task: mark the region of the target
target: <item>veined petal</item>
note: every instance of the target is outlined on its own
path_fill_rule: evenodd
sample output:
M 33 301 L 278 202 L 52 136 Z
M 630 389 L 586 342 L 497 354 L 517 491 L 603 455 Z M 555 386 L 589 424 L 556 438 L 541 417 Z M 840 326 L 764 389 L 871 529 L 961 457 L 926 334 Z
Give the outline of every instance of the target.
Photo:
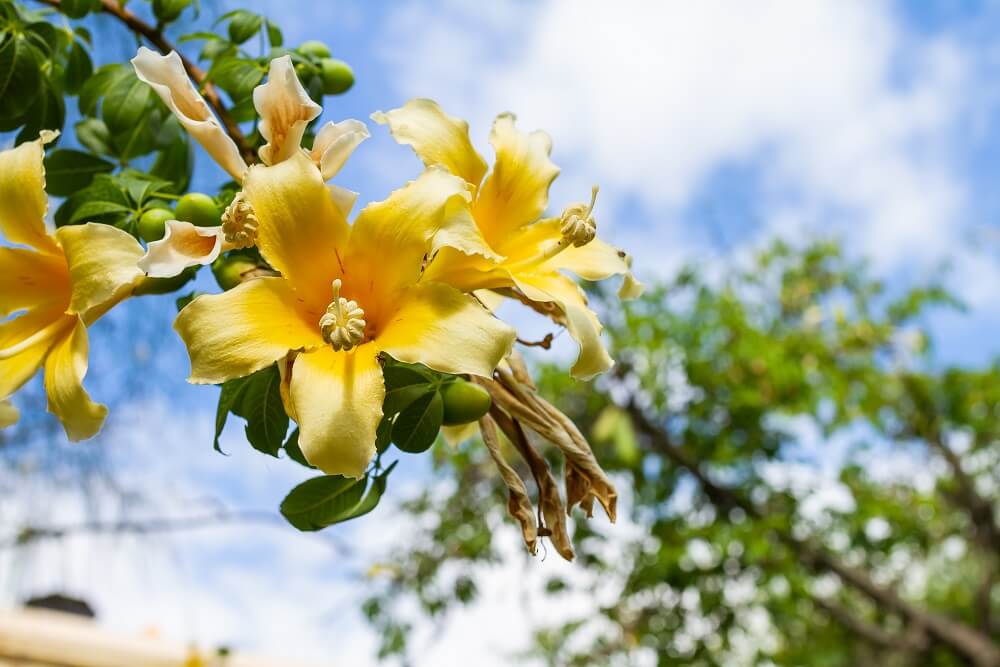
M 12 405 L 9 401 L 4 400 L 0 400 L 0 429 L 3 429 L 13 425 L 19 420 L 19 412 L 17 408 Z
M 307 460 L 327 474 L 337 474 L 356 478 L 362 476 L 374 454 L 376 429 L 381 418 L 385 391 L 381 367 L 377 359 L 378 349 L 373 343 L 366 343 L 348 352 L 338 352 L 327 346 L 297 356 L 293 366 L 290 385 L 290 397 L 300 430 L 299 445 Z
M 57 301 L 67 301 L 70 293 L 69 277 L 65 259 L 61 254 L 47 254 L 24 248 L 14 248 L 0 247 L 0 318 L 5 317 L 21 309 L 32 308 Z
M 43 161 L 45 137 L 34 141 L 24 143 L 13 149 L 0 152 L 0 232 L 11 243 L 28 245 L 48 253 L 58 254 L 58 247 L 46 230 L 45 221 L 48 200 L 44 191 L 45 177 Z
M 48 400 L 48 410 L 60 419 L 69 439 L 74 442 L 87 439 L 97 434 L 103 425 L 107 412 L 107 407 L 92 401 L 82 384 L 88 368 L 88 339 L 85 325 L 79 317 L 76 324 L 50 351 L 45 361 L 45 387 Z
M 471 292 L 476 290 L 514 286 L 509 273 L 494 262 L 480 255 L 469 255 L 453 248 L 445 247 L 436 253 L 426 268 L 421 280 L 443 282 L 465 292 Z
M 487 168 L 486 163 L 474 148 L 470 140 L 468 123 L 445 113 L 437 103 L 428 99 L 412 99 L 402 107 L 386 112 L 375 112 L 370 117 L 378 123 L 388 125 L 391 133 L 398 143 L 410 146 L 426 166 L 441 165 L 474 186 L 479 187 Z
M 140 47 L 136 56 L 131 62 L 139 79 L 151 86 L 156 93 L 193 137 L 200 143 L 214 160 L 231 176 L 237 181 L 241 181 L 247 166 L 236 144 L 228 135 L 188 77 L 179 55 L 175 51 L 163 56 L 145 47 Z
M 547 263 L 546 267 L 554 269 L 566 269 L 589 281 L 599 281 L 615 275 L 625 276 L 619 295 L 623 299 L 636 298 L 642 294 L 643 285 L 632 276 L 630 258 L 625 252 L 597 239 L 581 247 L 568 247 Z
M 437 371 L 454 374 L 470 374 L 489 377 L 497 365 L 510 351 L 516 336 L 514 330 L 496 318 L 477 301 L 449 286 L 439 283 L 426 283 L 412 288 L 402 296 L 398 311 L 375 337 L 375 341 L 381 349 L 396 359 L 406 363 L 422 363 Z
M 11 395 L 32 378 L 42 365 L 49 350 L 52 345 L 52 340 L 46 339 L 26 348 L 14 356 L 6 359 L 0 359 L 0 397 L 7 397 Z
M 588 308 L 586 297 L 578 285 L 567 277 L 554 273 L 547 274 L 515 275 L 517 285 L 528 298 L 534 301 L 556 303 L 565 315 L 569 332 L 580 346 L 579 356 L 570 371 L 573 376 L 582 379 L 588 379 L 606 371 L 612 367 L 614 362 L 607 353 L 600 336 L 603 327 L 595 313 Z
M 360 193 L 358 193 L 334 184 L 329 184 L 328 188 L 334 204 L 341 213 L 345 219 L 348 218 Z
M 349 228 L 345 218 L 335 204 L 318 169 L 304 153 L 300 152 L 274 166 L 254 166 L 248 173 L 243 193 L 254 210 L 258 221 L 257 246 L 268 263 L 282 274 L 301 298 L 318 308 L 326 308 L 332 281 L 341 275 L 341 262 L 347 243 Z
M 347 160 L 360 143 L 367 139 L 370 135 L 365 124 L 359 120 L 349 119 L 338 123 L 330 122 L 323 126 L 315 138 L 311 153 L 312 158 L 319 166 L 324 180 L 328 180 L 334 177 L 341 169 Z
M 113 300 L 139 281 L 144 275 L 137 265 L 143 254 L 142 248 L 132 236 L 113 226 L 96 223 L 61 227 L 56 232 L 56 236 L 66 256 L 72 287 L 72 295 L 69 312 L 76 314 L 83 314 L 90 310 Z
M 526 135 L 515 128 L 515 115 L 506 113 L 496 118 L 489 138 L 497 153 L 493 169 L 483 185 L 474 208 L 475 217 L 486 239 L 496 248 L 512 232 L 538 219 L 547 206 L 549 188 L 560 171 L 550 159 L 551 141 L 546 133 L 538 131 Z
M 192 365 L 190 382 L 200 384 L 218 384 L 230 379 L 246 376 L 265 367 L 286 356 L 290 350 L 311 349 L 325 344 L 320 334 L 318 324 L 323 311 L 310 312 L 292 291 L 284 278 L 262 277 L 248 281 L 222 294 L 199 296 L 182 310 L 175 321 L 174 327 L 186 344 Z
M 169 278 L 177 275 L 190 266 L 211 264 L 219 255 L 222 250 L 224 236 L 221 227 L 200 227 L 185 221 L 167 220 L 165 236 L 161 240 L 148 243 L 145 255 L 138 262 L 138 267 L 149 276 L 155 278 Z
M 405 186 L 393 192 L 386 200 L 370 204 L 361 211 L 352 228 L 349 247 L 345 262 L 348 278 L 345 283 L 376 321 L 395 304 L 398 293 L 417 282 L 425 259 L 443 245 L 455 247 L 465 253 L 492 254 L 481 238 L 468 210 L 469 194 L 463 180 L 439 167 L 432 167 Z
M 259 151 L 260 158 L 266 164 L 275 164 L 286 159 L 300 150 L 303 135 L 308 123 L 320 115 L 323 110 L 309 96 L 298 79 L 289 55 L 271 59 L 267 82 L 256 87 L 253 92 L 254 105 L 261 119 L 259 127 L 260 134 L 267 142 Z

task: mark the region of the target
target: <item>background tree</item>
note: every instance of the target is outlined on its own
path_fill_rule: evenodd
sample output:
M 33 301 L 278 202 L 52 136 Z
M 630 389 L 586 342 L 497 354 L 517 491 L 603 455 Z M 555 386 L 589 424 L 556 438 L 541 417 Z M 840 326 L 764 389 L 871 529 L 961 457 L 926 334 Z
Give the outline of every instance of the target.
M 595 575 L 582 589 L 592 596 L 610 581 L 619 593 L 615 603 L 513 641 L 553 665 L 632 664 L 642 656 L 657 664 L 906 665 L 1000 665 L 1000 590 L 996 585 L 1000 536 L 996 522 L 999 390 L 996 365 L 973 369 L 937 367 L 923 323 L 929 306 L 956 304 L 940 289 L 927 286 L 895 297 L 829 242 L 798 249 L 779 243 L 717 280 L 689 268 L 624 308 L 600 293 L 618 366 L 612 375 L 589 385 L 568 381 L 557 372 L 544 373 L 540 386 L 594 441 L 595 453 L 626 494 L 620 508 L 640 530 L 623 547 L 607 548 L 622 539 L 621 528 L 595 529 L 594 522 L 577 522 L 574 539 L 580 562 Z M 367 601 L 364 610 L 383 636 L 383 654 L 404 654 L 413 605 L 435 619 L 474 599 L 483 564 L 497 558 L 491 534 L 511 528 L 502 506 L 506 494 L 481 446 L 471 443 L 454 451 L 442 446 L 435 450 L 439 473 L 458 480 L 445 497 L 430 490 L 405 505 L 414 525 L 427 526 L 412 544 L 402 544 L 379 568 L 383 589 Z M 567 596 L 580 586 L 555 578 L 545 587 L 547 596 Z M 836 470 L 835 478 L 817 474 L 824 468 Z M 840 503 L 821 502 L 835 492 Z

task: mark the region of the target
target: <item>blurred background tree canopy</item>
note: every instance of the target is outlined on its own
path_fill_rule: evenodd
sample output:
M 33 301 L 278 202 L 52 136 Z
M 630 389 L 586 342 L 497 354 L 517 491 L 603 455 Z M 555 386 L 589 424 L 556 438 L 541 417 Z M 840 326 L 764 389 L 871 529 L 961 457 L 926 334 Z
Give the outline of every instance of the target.
M 714 277 L 690 268 L 622 307 L 611 294 L 593 293 L 605 313 L 617 367 L 610 376 L 589 384 L 570 381 L 556 366 L 547 369 L 539 386 L 591 436 L 598 458 L 618 483 L 628 515 L 615 527 L 578 520 L 574 539 L 580 561 L 592 575 L 580 583 L 551 578 L 544 594 L 569 600 L 579 591 L 598 599 L 609 586 L 615 591 L 599 613 L 536 629 L 525 652 L 552 665 L 631 664 L 641 654 L 661 665 L 933 665 L 996 664 L 1000 606 L 996 583 L 1000 537 L 996 523 L 999 390 L 996 365 L 976 369 L 935 367 L 927 354 L 932 342 L 919 324 L 928 307 L 959 305 L 938 287 L 917 288 L 894 300 L 862 264 L 852 262 L 831 242 L 796 248 L 777 242 L 745 266 Z M 506 492 L 480 443 L 435 449 L 436 471 L 443 480 L 454 480 L 444 497 L 436 486 L 405 505 L 419 529 L 416 542 L 401 544 L 372 572 L 381 586 L 364 610 L 383 638 L 382 653 L 406 655 L 408 628 L 421 615 L 442 619 L 476 597 L 477 584 L 498 556 L 490 536 L 515 529 L 504 513 Z

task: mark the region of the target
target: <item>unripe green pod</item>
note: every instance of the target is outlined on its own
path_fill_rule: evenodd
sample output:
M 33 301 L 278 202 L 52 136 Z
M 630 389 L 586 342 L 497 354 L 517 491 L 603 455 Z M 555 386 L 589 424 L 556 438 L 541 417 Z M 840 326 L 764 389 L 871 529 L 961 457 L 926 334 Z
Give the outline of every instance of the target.
M 352 87 L 354 82 L 354 76 L 352 68 L 346 63 L 340 60 L 329 58 L 324 58 L 320 63 L 322 81 L 324 94 L 329 95 L 334 95 L 344 93 Z
M 476 421 L 488 412 L 491 406 L 491 398 L 488 392 L 482 387 L 462 379 L 458 379 L 446 385 L 441 392 L 444 403 L 443 424 L 450 426 L 463 424 Z
M 236 255 L 229 257 L 221 256 L 212 263 L 211 268 L 213 274 L 220 288 L 224 290 L 228 290 L 234 288 L 242 282 L 244 274 L 255 269 L 259 268 L 256 263 L 243 256 Z
M 157 241 L 163 238 L 165 234 L 165 226 L 167 221 L 175 218 L 174 212 L 165 208 L 153 208 L 144 212 L 138 220 L 136 229 L 139 235 L 144 241 L 149 242 Z
M 302 43 L 297 49 L 298 52 L 305 56 L 319 59 L 324 58 L 328 58 L 331 56 L 331 52 L 328 46 L 323 42 L 316 40 L 310 40 Z
M 207 194 L 194 192 L 183 195 L 177 202 L 175 213 L 177 219 L 189 222 L 197 226 L 210 227 L 220 225 L 222 212 L 214 199 Z

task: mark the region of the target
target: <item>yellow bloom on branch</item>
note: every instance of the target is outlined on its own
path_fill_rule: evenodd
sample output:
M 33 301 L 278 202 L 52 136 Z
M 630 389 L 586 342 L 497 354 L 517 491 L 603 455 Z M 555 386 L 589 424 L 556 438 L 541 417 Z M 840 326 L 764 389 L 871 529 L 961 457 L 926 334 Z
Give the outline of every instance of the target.
M 376 428 L 381 418 L 385 392 L 379 355 L 384 352 L 403 362 L 421 363 L 441 372 L 489 376 L 514 343 L 514 332 L 470 297 L 451 286 L 421 279 L 425 260 L 447 243 L 463 252 L 487 252 L 468 213 L 468 195 L 464 181 L 440 169 L 429 170 L 382 201 L 365 206 L 351 227 L 329 193 L 320 170 L 306 154 L 298 151 L 276 165 L 251 167 L 244 182 L 244 194 L 258 221 L 257 246 L 265 260 L 282 275 L 256 278 L 222 294 L 200 296 L 180 312 L 175 327 L 188 347 L 192 365 L 191 382 L 216 384 L 243 377 L 279 361 L 286 411 L 300 426 L 299 444 L 307 460 L 329 474 L 361 476 L 374 454 Z
M 414 99 L 399 109 L 371 115 L 374 121 L 387 125 L 398 142 L 410 145 L 427 167 L 442 167 L 465 180 L 473 194 L 471 211 L 479 230 L 493 252 L 493 257 L 467 254 L 452 248 L 444 248 L 428 266 L 425 279 L 440 280 L 466 291 L 516 289 L 529 301 L 556 306 L 559 321 L 565 325 L 580 347 L 579 357 L 571 370 L 573 376 L 587 378 L 607 370 L 613 363 L 599 338 L 602 327 L 596 315 L 587 307 L 586 297 L 574 281 L 562 273 L 567 270 L 586 280 L 601 280 L 617 274 L 625 276 L 620 296 L 631 299 L 641 293 L 641 285 L 632 277 L 628 255 L 596 238 L 596 224 L 593 210 L 598 190 L 594 189 L 590 202 L 570 205 L 557 217 L 542 217 L 548 205 L 548 191 L 559 171 L 550 159 L 551 141 L 543 132 L 524 134 L 516 129 L 512 114 L 501 114 L 495 121 L 489 138 L 497 154 L 493 169 L 487 177 L 487 164 L 471 145 L 467 122 L 447 115 L 433 100 Z
M 135 264 L 142 255 L 142 248 L 129 234 L 108 225 L 96 224 L 63 227 L 50 234 L 44 223 L 48 202 L 44 189 L 43 143 L 52 137 L 47 134 L 43 138 L 0 153 L 0 234 L 15 247 L 0 246 L 0 318 L 0 348 L 0 425 L 14 424 L 18 414 L 6 400 L 42 367 L 49 410 L 60 419 L 70 440 L 92 438 L 102 427 L 108 408 L 92 401 L 82 385 L 88 366 L 87 327 L 130 294 L 143 275 Z
M 253 102 L 260 118 L 258 130 L 266 142 L 258 152 L 261 162 L 271 166 L 298 154 L 307 154 L 320 170 L 325 180 L 330 180 L 338 173 L 357 146 L 369 136 L 365 123 L 354 119 L 326 123 L 317 133 L 311 151 L 306 151 L 301 145 L 307 125 L 321 114 L 322 108 L 311 99 L 297 77 L 289 55 L 271 60 L 267 80 L 253 90 Z M 248 168 L 238 148 L 189 79 L 178 54 L 161 55 L 141 46 L 136 56 L 131 62 L 139 79 L 149 84 L 185 128 L 235 181 L 242 183 Z M 140 266 L 152 277 L 173 277 L 189 266 L 210 264 L 222 251 L 253 246 L 256 238 L 256 223 L 241 192 L 226 210 L 218 227 L 199 227 L 183 221 L 168 221 L 166 234 L 162 240 L 150 243 Z M 346 217 L 354 204 L 358 193 L 330 184 L 329 189 L 337 205 Z

